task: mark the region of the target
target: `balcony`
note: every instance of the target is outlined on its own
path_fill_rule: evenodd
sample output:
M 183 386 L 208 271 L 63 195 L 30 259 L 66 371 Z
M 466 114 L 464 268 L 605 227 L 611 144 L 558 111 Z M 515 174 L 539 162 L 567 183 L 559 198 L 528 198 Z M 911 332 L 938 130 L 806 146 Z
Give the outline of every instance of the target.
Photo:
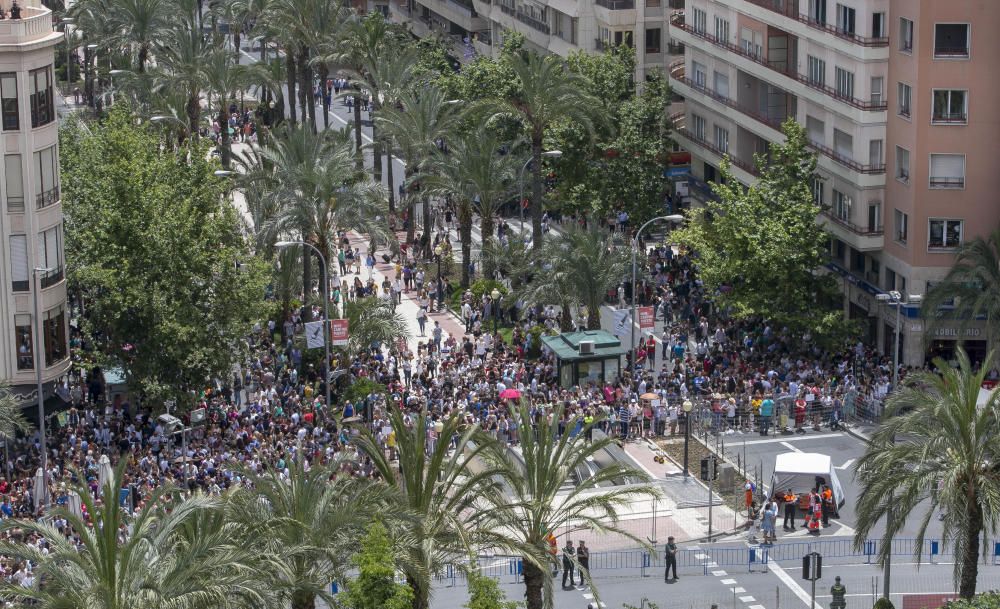
M 741 105 L 734 100 L 719 94 L 695 82 L 683 75 L 683 64 L 681 64 L 681 76 L 675 75 L 672 64 L 670 78 L 688 87 L 694 91 L 710 98 L 714 101 L 733 109 L 746 116 L 776 131 L 780 132 L 783 119 L 767 116 L 747 107 Z M 863 174 L 885 174 L 885 164 L 871 165 L 861 164 L 823 145 L 811 141 L 806 143 L 812 149 L 846 167 Z M 771 133 L 767 137 L 774 137 Z
M 843 96 L 833 87 L 812 80 L 796 71 L 779 68 L 768 63 L 765 59 L 754 54 L 739 45 L 727 41 L 721 40 L 706 32 L 701 32 L 685 22 L 683 14 L 674 14 L 670 20 L 671 26 L 720 48 L 744 58 L 775 73 L 791 79 L 809 88 L 819 91 L 832 98 L 862 111 L 885 111 L 887 107 L 886 101 L 874 102 Z
M 965 186 L 965 177 L 939 177 L 931 176 L 929 179 L 929 187 L 933 189 L 963 189 Z
M 759 172 L 753 162 L 747 162 L 731 155 L 728 151 L 724 151 L 712 143 L 684 127 L 676 127 L 675 131 L 678 135 L 695 143 L 703 148 L 707 149 L 720 158 L 726 158 L 731 165 L 740 169 L 755 177 L 759 177 Z
M 21 6 L 21 19 L 7 19 L 0 20 L 0 44 L 16 44 L 39 40 L 51 36 L 62 38 L 63 34 L 59 32 L 53 32 L 52 27 L 53 22 L 51 10 L 40 6 Z M 8 13 L 11 6 L 7 5 Z
M 820 221 L 829 220 L 824 225 L 839 238 L 853 248 L 859 251 L 872 251 L 881 249 L 884 244 L 884 230 L 882 225 L 858 225 L 847 219 L 839 218 L 830 208 L 821 212 Z
M 683 10 L 685 7 L 685 0 L 668 0 L 668 8 L 676 10 Z
M 807 15 L 799 13 L 797 7 L 783 0 L 745 0 L 749 3 L 795 20 L 815 29 L 829 33 L 837 37 L 865 47 L 887 47 L 890 40 L 886 37 L 878 37 L 872 38 L 864 37 L 829 24 L 813 19 Z
M 538 31 L 548 35 L 550 34 L 550 28 L 549 24 L 522 12 L 516 12 L 515 17 L 519 21 Z
M 610 44 L 599 38 L 595 38 L 595 50 L 600 51 L 609 50 L 611 46 Z
M 597 5 L 610 10 L 626 10 L 635 8 L 635 0 L 595 0 Z
M 502 3 L 498 5 L 502 12 L 513 17 L 516 13 L 514 6 L 509 6 Z
M 40 276 L 40 285 L 43 290 L 58 283 L 64 278 L 64 270 L 62 266 L 59 266 Z
M 936 124 L 945 124 L 956 125 L 967 124 L 967 113 L 963 112 L 959 113 L 952 113 L 934 112 L 932 116 L 932 122 Z
M 60 197 L 60 190 L 58 185 L 50 189 L 37 194 L 36 197 L 36 208 L 41 209 L 58 202 Z

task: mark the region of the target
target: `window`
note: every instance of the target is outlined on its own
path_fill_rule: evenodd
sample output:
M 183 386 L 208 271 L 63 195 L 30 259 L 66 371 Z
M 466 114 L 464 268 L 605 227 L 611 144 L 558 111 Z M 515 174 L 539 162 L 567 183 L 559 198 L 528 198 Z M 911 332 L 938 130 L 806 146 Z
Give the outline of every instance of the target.
M 809 0 L 808 15 L 808 19 L 814 23 L 825 24 L 826 22 L 826 0 Z
M 817 144 L 824 145 L 825 143 L 825 125 L 823 121 L 807 115 L 807 120 L 806 124 L 807 130 L 807 136 L 810 141 Z
M 884 166 L 884 143 L 882 139 L 869 140 L 869 164 L 872 168 Z
M 936 123 L 942 123 L 963 124 L 967 122 L 967 102 L 968 96 L 966 90 L 933 90 L 932 97 L 932 121 Z
M 719 151 L 727 154 L 729 141 L 728 130 L 717 125 L 714 128 L 714 134 L 715 144 Z
M 833 242 L 834 257 L 838 263 L 843 263 L 846 253 L 846 246 L 844 242 L 838 239 L 834 239 Z
M 748 56 L 758 59 L 762 57 L 763 36 L 761 33 L 749 28 L 741 28 L 740 41 L 741 47 Z
M 52 310 L 45 312 L 43 316 L 43 328 L 45 359 L 46 366 L 50 366 L 67 357 L 67 349 L 65 315 L 63 307 L 60 306 Z
M 706 123 L 704 118 L 698 115 L 692 114 L 692 129 L 696 139 L 705 140 L 706 127 Z
M 59 201 L 59 189 L 56 180 L 58 174 L 57 157 L 54 145 L 34 153 L 36 207 L 40 209 Z
M 720 41 L 729 41 L 729 21 L 716 16 L 714 19 L 715 27 L 715 38 Z
M 707 32 L 707 14 L 703 9 L 693 8 L 693 27 L 696 32 L 703 34 Z
M 851 35 L 853 36 L 856 31 L 855 23 L 856 13 L 854 8 L 848 7 L 837 3 L 837 28 L 840 33 Z
M 27 239 L 26 235 L 11 235 L 9 239 L 11 264 L 11 271 L 12 291 L 17 292 L 29 291 L 29 270 Z
M 902 52 L 911 53 L 913 48 L 913 31 L 914 33 L 913 21 L 905 18 L 900 18 L 899 49 Z
M 692 62 L 692 66 L 693 80 L 696 85 L 702 88 L 705 88 L 707 79 L 705 66 L 697 62 Z
M 911 88 L 909 85 L 902 83 L 898 83 L 898 114 L 906 118 L 909 118 L 911 113 Z
M 809 83 L 821 86 L 825 85 L 825 61 L 824 61 L 812 56 L 808 56 L 808 71 L 807 76 Z
M 53 101 L 53 86 L 51 65 L 41 69 L 30 71 L 28 76 L 29 82 L 31 120 L 33 128 L 47 124 L 55 120 L 55 113 Z
M 41 288 L 46 288 L 59 282 L 63 278 L 62 255 L 62 248 L 60 226 L 57 225 L 39 234 L 37 263 L 40 267 L 50 269 L 49 272 L 40 277 Z
M 811 185 L 813 200 L 819 207 L 825 207 L 824 193 L 825 191 L 823 178 L 818 177 L 813 177 Z
M 963 221 L 959 220 L 939 219 L 929 219 L 929 233 L 928 248 L 956 248 L 961 244 L 962 238 Z
M 854 95 L 854 74 L 840 67 L 836 67 L 835 70 L 837 95 L 847 99 L 853 99 Z
M 885 290 L 888 291 L 895 290 L 896 286 L 896 272 L 888 267 L 885 267 L 885 281 L 883 285 Z
M 849 223 L 851 217 L 852 198 L 847 195 L 835 189 L 833 191 L 833 211 L 836 218 Z
M 34 368 L 34 356 L 33 327 L 30 315 L 15 315 L 15 335 L 17 354 L 17 370 L 30 370 Z
M 884 81 L 883 77 L 872 77 L 870 81 L 870 88 L 871 92 L 870 101 L 873 106 L 879 106 L 883 104 L 884 99 Z
M 645 5 L 648 8 L 657 8 L 661 7 L 661 0 L 646 0 Z
M 645 31 L 645 47 L 646 53 L 661 53 L 661 28 L 647 28 Z
M 17 90 L 16 75 L 12 73 L 0 74 L 0 107 L 2 107 L 2 122 L 4 131 L 19 130 L 19 109 L 17 95 Z
M 866 257 L 864 253 L 856 250 L 854 248 L 850 248 L 850 267 L 851 271 L 859 275 L 863 275 L 866 267 Z
M 882 222 L 881 201 L 868 201 L 868 225 L 867 227 L 869 232 L 882 232 Z
M 902 244 L 906 244 L 908 235 L 908 214 L 907 214 L 897 209 L 894 212 L 894 236 L 896 241 Z
M 847 159 L 854 159 L 853 148 L 853 136 L 838 129 L 834 129 L 834 147 L 835 151 L 838 155 Z
M 882 12 L 875 12 L 872 16 L 872 38 L 884 38 L 886 35 L 886 13 Z
M 728 75 L 720 72 L 714 72 L 713 76 L 714 78 L 714 90 L 718 95 L 728 99 L 730 95 Z
M 905 183 L 909 181 L 910 171 L 910 155 L 908 150 L 896 145 L 895 153 L 895 175 L 896 179 Z
M 934 56 L 938 58 L 967 58 L 969 54 L 969 24 L 940 24 L 935 24 Z
M 930 154 L 930 173 L 929 182 L 930 188 L 939 189 L 961 189 L 965 187 L 965 154 Z
M 5 188 L 7 207 L 7 212 L 24 212 L 24 200 L 23 183 L 21 161 L 21 155 L 17 154 L 12 154 L 4 156 Z

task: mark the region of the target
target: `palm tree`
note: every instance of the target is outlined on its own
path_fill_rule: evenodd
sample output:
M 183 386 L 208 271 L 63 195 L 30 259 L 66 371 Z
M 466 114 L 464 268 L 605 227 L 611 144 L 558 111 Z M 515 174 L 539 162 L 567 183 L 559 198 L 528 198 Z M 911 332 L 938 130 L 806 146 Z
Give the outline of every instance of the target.
M 0 382 L 0 436 L 6 439 L 13 439 L 18 431 L 27 431 L 30 427 L 23 414 L 21 406 L 18 401 L 10 391 L 9 383 L 4 382 Z
M 578 416 L 564 418 L 563 406 L 557 405 L 533 415 L 525 402 L 514 411 L 520 431 L 520 455 L 502 446 L 494 445 L 488 456 L 499 470 L 508 493 L 490 498 L 501 500 L 481 512 L 475 524 L 486 536 L 485 542 L 523 556 L 527 609 L 539 609 L 552 606 L 552 578 L 547 575 L 548 547 L 546 537 L 549 532 L 588 530 L 623 535 L 641 544 L 646 543 L 619 527 L 619 512 L 637 500 L 656 498 L 658 493 L 649 483 L 649 475 L 622 463 L 604 466 L 587 478 L 576 480 L 576 471 L 589 471 L 587 464 L 615 441 L 597 432 L 593 441 L 588 441 L 582 428 L 571 434 L 583 420 Z M 559 433 L 560 423 L 565 424 L 565 433 Z M 563 490 L 567 487 L 573 488 L 567 493 Z
M 470 281 L 469 270 L 471 259 L 471 238 L 473 211 L 479 212 L 481 220 L 481 233 L 484 244 L 493 237 L 494 228 L 493 216 L 511 195 L 517 169 L 517 161 L 512 155 L 500 153 L 504 145 L 491 129 L 482 126 L 474 131 L 464 133 L 451 144 L 448 154 L 437 154 L 430 164 L 430 176 L 421 180 L 428 186 L 428 193 L 453 198 L 457 204 L 457 212 L 462 252 L 462 268 L 461 287 L 468 287 Z M 484 276 L 490 276 L 493 268 L 483 265 Z
M 955 263 L 943 280 L 930 289 L 922 306 L 922 315 L 929 320 L 927 331 L 931 331 L 940 318 L 950 319 L 957 318 L 965 324 L 978 319 L 986 319 L 987 344 L 992 345 L 1000 330 L 1000 299 L 995 297 L 1000 291 L 1000 228 L 996 228 L 987 238 L 979 237 L 962 244 L 957 253 Z M 953 310 L 942 313 L 942 307 L 953 303 Z
M 1000 419 L 1000 392 L 992 392 L 985 403 L 978 403 L 987 365 L 975 371 L 964 349 L 958 348 L 958 368 L 953 368 L 940 358 L 934 361 L 936 372 L 922 371 L 908 375 L 902 388 L 888 397 L 883 423 L 874 434 L 863 456 L 854 467 L 861 487 L 857 507 L 858 520 L 854 542 L 858 548 L 884 518 L 887 522 L 879 555 L 880 563 L 888 559 L 893 538 L 919 509 L 916 553 L 919 557 L 928 525 L 937 509 L 944 515 L 942 537 L 945 544 L 954 544 L 954 577 L 960 596 L 970 598 L 975 594 L 982 539 L 996 535 L 1000 521 L 1000 479 L 997 465 L 1000 460 L 1000 437 L 996 432 Z
M 263 77 L 264 71 L 259 65 L 241 65 L 236 62 L 233 56 L 220 45 L 210 53 L 204 65 L 204 78 L 208 90 L 216 96 L 220 134 L 220 147 L 222 166 L 229 169 L 232 157 L 231 144 L 228 122 L 229 113 L 228 104 L 231 95 L 244 90 Z
M 626 258 L 621 251 L 615 249 L 606 234 L 592 222 L 588 228 L 571 227 L 546 243 L 541 258 L 547 266 L 533 278 L 533 283 L 540 282 L 567 286 L 571 291 L 569 295 L 577 304 L 586 306 L 588 315 L 587 328 L 592 330 L 601 328 L 600 308 L 607 292 L 621 282 L 628 268 Z
M 243 472 L 250 483 L 233 494 L 227 507 L 228 516 L 240 524 L 246 533 L 242 540 L 253 550 L 269 556 L 285 567 L 271 572 L 263 588 L 270 588 L 289 601 L 292 609 L 315 609 L 317 598 L 323 599 L 330 607 L 337 604 L 328 592 L 330 581 L 343 581 L 352 555 L 374 510 L 381 511 L 383 489 L 369 481 L 337 474 L 337 467 L 313 463 L 308 465 L 300 458 L 285 456 L 287 472 L 272 467 L 263 473 Z
M 161 67 L 156 71 L 159 88 L 171 91 L 182 91 L 187 99 L 185 110 L 190 135 L 195 139 L 199 138 L 202 92 L 209 88 L 206 75 L 209 58 L 212 57 L 214 47 L 199 30 L 194 16 L 181 18 L 178 25 L 167 30 L 164 43 L 157 53 L 157 60 Z
M 413 609 L 428 609 L 430 594 L 430 579 L 446 563 L 457 561 L 468 554 L 479 530 L 469 525 L 479 504 L 494 496 L 498 488 L 493 478 L 495 471 L 480 459 L 491 441 L 481 433 L 478 425 L 466 425 L 456 412 L 446 415 L 431 415 L 425 410 L 413 415 L 410 424 L 401 409 L 391 408 L 388 413 L 389 423 L 396 434 L 399 468 L 390 462 L 380 444 L 366 427 L 357 440 L 358 447 L 371 458 L 381 478 L 385 480 L 399 509 L 408 515 L 396 525 L 396 536 L 406 556 L 400 565 L 414 594 Z M 428 433 L 434 426 L 437 440 L 432 441 Z
M 117 34 L 107 43 L 125 49 L 129 57 L 135 56 L 136 72 L 144 73 L 151 53 L 156 45 L 160 43 L 166 30 L 171 27 L 177 27 L 172 23 L 171 7 L 166 0 L 113 0 L 106 16 L 113 30 Z
M 384 109 L 375 121 L 401 148 L 406 164 L 408 190 L 412 191 L 414 184 L 410 178 L 417 174 L 427 174 L 426 168 L 438 148 L 439 142 L 449 141 L 456 131 L 462 118 L 462 112 L 457 101 L 446 99 L 442 90 L 433 84 L 414 91 L 405 91 L 400 95 L 398 106 Z M 424 236 L 429 247 L 431 235 L 431 222 L 428 196 L 422 193 L 424 224 Z M 410 212 L 407 240 L 412 243 L 415 228 L 412 192 L 408 192 L 407 196 Z
M 350 341 L 347 349 L 351 356 L 369 350 L 374 342 L 386 346 L 392 346 L 397 339 L 410 337 L 407 320 L 388 299 L 369 297 L 345 303 L 345 318 L 349 319 Z
M 516 76 L 517 86 L 511 88 L 510 95 L 499 102 L 499 114 L 521 122 L 531 146 L 532 164 L 532 194 L 531 207 L 533 230 L 533 247 L 538 250 L 542 242 L 542 163 L 543 141 L 547 128 L 560 121 L 572 121 L 591 131 L 601 104 L 599 100 L 587 91 L 583 77 L 569 70 L 562 59 L 553 55 L 542 57 L 530 51 L 523 51 L 503 57 Z
M 45 539 L 49 545 L 47 554 L 32 545 L 16 541 L 0 542 L 3 555 L 33 563 L 35 575 L 44 586 L 23 587 L 11 582 L 0 583 L 0 598 L 46 609 L 195 609 L 264 604 L 271 600 L 269 592 L 256 584 L 263 573 L 264 558 L 239 545 L 240 530 L 223 517 L 222 500 L 199 495 L 184 499 L 178 494 L 168 496 L 165 489 L 154 490 L 133 516 L 116 499 L 97 503 L 83 482 L 72 485 L 87 513 L 88 519 L 63 507 L 53 512 L 66 519 L 70 527 L 79 537 L 79 546 L 51 525 L 40 521 L 7 519 L 0 523 L 0 531 L 6 533 L 16 529 Z M 123 459 L 102 491 L 106 497 L 118 497 L 127 463 Z

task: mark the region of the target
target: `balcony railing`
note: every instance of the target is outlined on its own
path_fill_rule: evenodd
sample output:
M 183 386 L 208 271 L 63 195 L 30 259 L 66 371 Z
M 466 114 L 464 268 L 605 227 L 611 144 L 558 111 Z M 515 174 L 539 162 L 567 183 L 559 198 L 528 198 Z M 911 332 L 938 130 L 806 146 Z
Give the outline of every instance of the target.
M 502 12 L 508 15 L 513 16 L 515 15 L 516 11 L 514 7 L 502 3 L 498 5 Z
M 55 185 L 55 187 L 37 194 L 36 197 L 36 208 L 39 209 L 49 206 L 59 201 L 59 187 Z
M 969 50 L 968 46 L 958 46 L 954 47 L 944 46 L 936 46 L 934 50 L 934 56 L 937 57 L 960 58 L 969 56 Z
M 599 38 L 595 38 L 595 50 L 599 51 L 603 51 L 610 47 L 610 44 Z
M 794 71 L 780 68 L 770 64 L 762 58 L 754 55 L 742 47 L 727 41 L 720 40 L 706 32 L 700 32 L 684 22 L 682 15 L 678 14 L 671 17 L 671 25 L 692 35 L 707 41 L 714 45 L 736 54 L 775 72 L 797 81 L 809 87 L 847 104 L 864 111 L 884 111 L 888 107 L 884 101 L 875 103 L 841 95 L 832 87 L 813 81 L 806 76 Z
M 635 8 L 635 4 L 634 0 L 596 0 L 596 4 L 610 10 L 620 10 L 633 9 Z
M 816 29 L 824 31 L 843 39 L 865 47 L 887 47 L 890 40 L 886 37 L 864 37 L 829 24 L 813 19 L 808 15 L 799 13 L 796 7 L 782 0 L 746 0 L 750 3 L 798 21 Z
M 675 131 L 681 136 L 698 143 L 701 146 L 709 150 L 718 156 L 727 158 L 732 165 L 740 168 L 755 176 L 760 175 L 754 163 L 745 161 L 731 155 L 728 151 L 724 151 L 713 143 L 703 138 L 698 136 L 693 132 L 684 127 L 676 127 Z
M 668 71 L 671 78 L 687 82 L 685 75 L 685 63 L 683 58 L 671 62 L 668 67 Z
M 675 76 L 671 71 L 671 78 L 681 82 L 700 93 L 749 117 L 776 130 L 780 130 L 783 119 L 768 116 L 741 105 L 733 100 L 707 88 L 703 85 L 698 84 L 685 76 Z M 809 141 L 807 145 L 822 154 L 843 165 L 860 173 L 871 174 L 885 173 L 885 164 L 869 165 L 863 165 L 823 145 Z
M 550 27 L 548 23 L 539 20 L 525 13 L 517 12 L 514 17 L 519 21 L 547 35 L 550 34 Z
M 680 43 L 671 42 L 667 44 L 667 53 L 670 55 L 684 55 L 684 45 Z
M 942 189 L 961 189 L 965 187 L 965 177 L 937 177 L 931 176 L 929 180 L 929 184 L 931 188 Z
M 967 123 L 967 115 L 965 112 L 959 113 L 941 113 L 935 112 L 932 117 L 932 121 L 936 123 L 963 124 Z
M 59 266 L 40 276 L 40 283 L 42 290 L 56 284 L 63 279 L 64 273 L 63 267 Z
M 836 224 L 843 227 L 856 234 L 862 236 L 880 236 L 884 234 L 884 229 L 882 225 L 868 225 L 864 226 L 855 224 L 845 219 L 839 217 L 828 209 L 823 211 L 823 215 L 828 219 L 832 220 Z
M 676 10 L 683 10 L 685 7 L 685 0 L 668 0 L 668 8 Z

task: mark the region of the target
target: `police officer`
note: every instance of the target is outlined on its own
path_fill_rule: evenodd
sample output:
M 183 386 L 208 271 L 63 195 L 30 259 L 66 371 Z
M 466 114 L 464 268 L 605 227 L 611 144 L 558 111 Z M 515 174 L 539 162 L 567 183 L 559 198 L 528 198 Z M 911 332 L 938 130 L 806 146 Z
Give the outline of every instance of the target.
M 782 499 L 784 503 L 784 516 L 783 529 L 787 531 L 795 529 L 794 523 L 796 508 L 797 497 L 790 488 L 785 493 Z
M 830 609 L 846 609 L 846 603 L 845 599 L 846 593 L 846 587 L 842 585 L 840 576 L 835 576 L 835 583 L 830 590 L 832 598 Z
M 574 561 L 576 552 L 571 540 L 567 538 L 565 547 L 562 550 L 562 563 L 563 569 L 562 586 L 564 590 L 571 589 L 574 584 Z M 567 575 L 569 578 L 569 585 L 567 588 Z

